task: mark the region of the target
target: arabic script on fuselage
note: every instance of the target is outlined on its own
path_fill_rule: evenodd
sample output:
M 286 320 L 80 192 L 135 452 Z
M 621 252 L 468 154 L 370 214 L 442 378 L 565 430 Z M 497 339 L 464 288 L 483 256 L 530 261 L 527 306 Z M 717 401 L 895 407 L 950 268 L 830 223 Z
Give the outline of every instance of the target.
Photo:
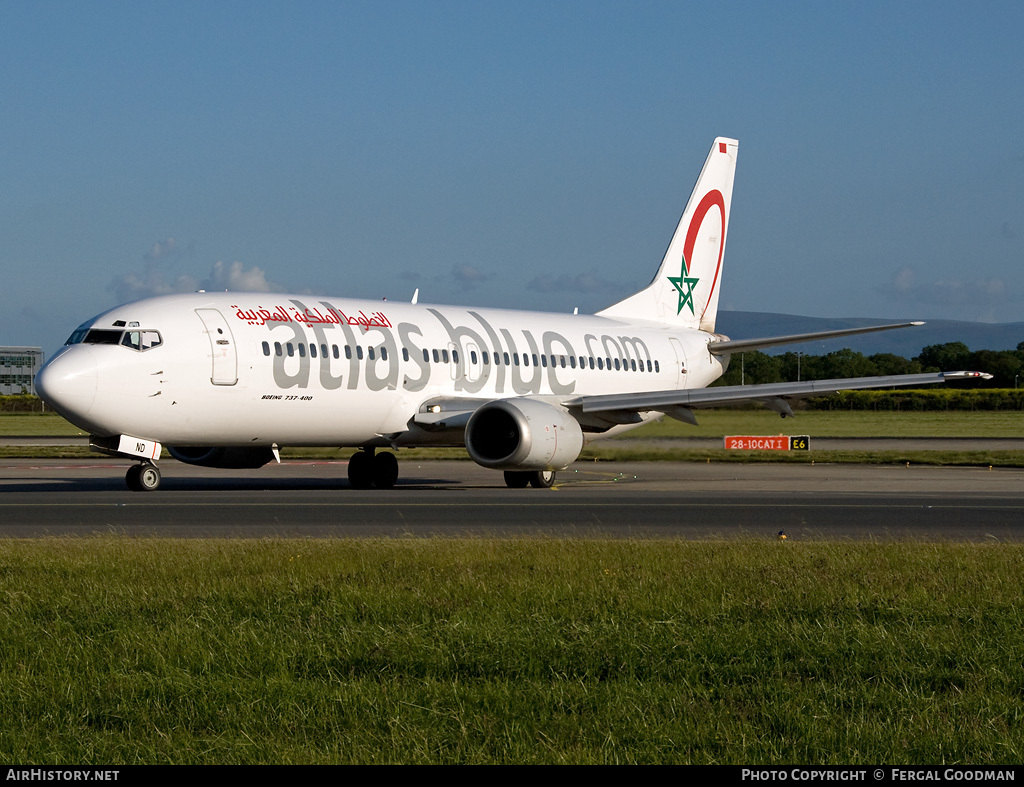
M 238 305 L 231 305 L 236 317 L 250 325 L 265 325 L 269 323 L 286 323 L 293 322 L 310 326 L 316 324 L 337 325 L 344 324 L 361 327 L 365 329 L 372 327 L 391 328 L 392 324 L 382 312 L 373 312 L 368 317 L 362 309 L 355 315 L 348 315 L 343 311 L 330 307 L 325 307 L 326 314 L 317 309 L 277 306 L 272 311 L 262 307 L 254 309 L 242 310 Z

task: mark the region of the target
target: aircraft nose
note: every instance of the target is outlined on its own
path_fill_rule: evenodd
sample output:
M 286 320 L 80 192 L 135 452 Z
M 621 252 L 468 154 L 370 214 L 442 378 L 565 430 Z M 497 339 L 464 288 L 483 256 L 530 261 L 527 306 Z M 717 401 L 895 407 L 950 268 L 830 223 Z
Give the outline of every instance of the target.
M 97 374 L 96 363 L 90 348 L 78 345 L 57 354 L 40 369 L 35 379 L 36 391 L 45 402 L 70 420 L 76 415 L 84 416 L 92 407 L 96 397 L 97 383 Z

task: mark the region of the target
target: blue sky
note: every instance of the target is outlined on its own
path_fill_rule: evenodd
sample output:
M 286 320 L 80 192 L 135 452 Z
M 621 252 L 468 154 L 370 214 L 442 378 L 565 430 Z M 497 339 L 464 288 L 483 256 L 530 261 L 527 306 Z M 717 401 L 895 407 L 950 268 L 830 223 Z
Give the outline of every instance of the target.
M 598 310 L 650 281 L 714 136 L 736 136 L 740 149 L 721 308 L 821 316 L 1016 321 L 1024 319 L 1024 57 L 1019 53 L 1024 4 L 1017 2 L 735 2 L 61 2 L 0 0 L 0 344 L 41 345 L 49 355 L 81 321 L 124 300 L 177 289 L 267 289 L 356 297 L 407 299 L 418 286 L 421 301 L 572 311 Z

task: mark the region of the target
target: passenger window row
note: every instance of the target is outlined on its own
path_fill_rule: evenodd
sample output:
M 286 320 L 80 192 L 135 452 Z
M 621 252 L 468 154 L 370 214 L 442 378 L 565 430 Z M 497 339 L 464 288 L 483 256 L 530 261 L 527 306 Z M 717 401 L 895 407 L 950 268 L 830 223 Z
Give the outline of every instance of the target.
M 554 368 L 651 372 L 660 373 L 660 361 L 620 358 L 584 356 L 546 355 L 500 352 L 478 352 L 472 349 L 469 353 L 469 362 L 473 364 L 494 365 Z M 351 360 L 354 354 L 357 360 L 364 360 L 364 348 L 358 344 L 354 347 L 322 344 L 299 344 L 275 342 L 272 347 L 268 341 L 262 341 L 262 348 L 264 356 L 293 357 L 332 357 L 339 360 L 343 352 L 345 358 Z M 422 349 L 424 363 L 459 363 L 459 352 L 455 349 Z M 388 350 L 385 346 L 365 348 L 366 360 L 388 360 Z M 402 347 L 402 357 L 405 362 L 410 360 L 409 349 Z

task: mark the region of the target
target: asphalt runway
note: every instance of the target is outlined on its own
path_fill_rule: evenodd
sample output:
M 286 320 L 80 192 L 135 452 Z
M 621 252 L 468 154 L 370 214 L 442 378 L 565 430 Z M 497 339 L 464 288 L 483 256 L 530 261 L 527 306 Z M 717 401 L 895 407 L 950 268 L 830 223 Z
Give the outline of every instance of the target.
M 7 460 L 0 460 L 0 538 L 110 534 L 144 537 L 500 537 L 519 536 L 568 537 L 775 538 L 782 529 L 791 540 L 888 540 L 1019 541 L 1024 539 L 1024 470 L 1007 469 L 810 464 L 580 463 L 561 473 L 555 489 L 506 489 L 501 474 L 465 461 L 400 461 L 401 477 L 393 490 L 353 490 L 346 480 L 346 462 L 288 462 L 259 469 L 223 471 L 193 467 L 170 461 L 160 462 L 165 481 L 156 493 L 132 493 L 123 484 L 128 463 L 111 460 Z
M 902 437 L 898 438 L 876 437 L 826 437 L 810 436 L 810 447 L 816 450 L 899 450 L 903 451 L 940 450 L 947 451 L 1024 450 L 1024 437 Z M 596 443 L 595 446 L 642 447 L 658 447 L 684 449 L 718 449 L 723 447 L 723 437 L 706 438 L 702 437 L 634 438 L 627 435 Z M 0 435 L 0 446 L 69 446 L 88 447 L 89 436 L 70 437 L 26 436 L 12 436 Z

